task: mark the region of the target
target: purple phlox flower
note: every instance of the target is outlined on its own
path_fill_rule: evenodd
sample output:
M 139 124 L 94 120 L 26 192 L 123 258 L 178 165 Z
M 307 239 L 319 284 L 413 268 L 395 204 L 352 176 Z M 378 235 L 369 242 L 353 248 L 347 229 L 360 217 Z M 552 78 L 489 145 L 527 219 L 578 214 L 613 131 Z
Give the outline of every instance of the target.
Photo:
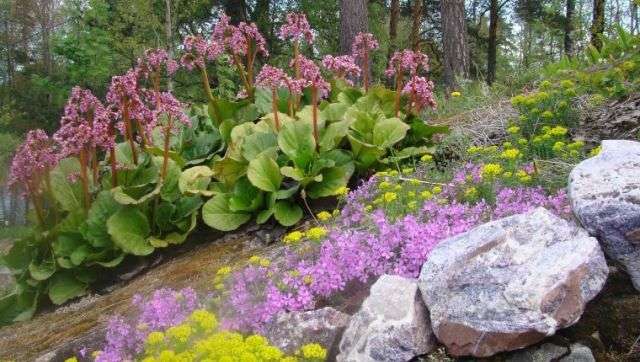
M 278 35 L 281 40 L 288 40 L 299 41 L 304 39 L 308 44 L 312 44 L 314 40 L 314 36 L 312 32 L 306 16 L 304 13 L 287 13 L 285 22 L 279 30 Z

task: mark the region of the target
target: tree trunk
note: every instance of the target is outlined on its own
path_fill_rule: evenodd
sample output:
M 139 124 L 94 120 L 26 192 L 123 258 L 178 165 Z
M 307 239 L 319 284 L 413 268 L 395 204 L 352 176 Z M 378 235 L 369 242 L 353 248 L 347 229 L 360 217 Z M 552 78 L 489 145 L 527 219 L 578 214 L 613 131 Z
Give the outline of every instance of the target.
M 604 18 L 605 14 L 605 0 L 594 0 L 593 5 L 593 17 L 591 29 L 591 43 L 596 49 L 601 49 L 602 45 L 601 37 L 603 36 L 605 20 Z
M 367 0 L 340 0 L 340 50 L 341 54 L 351 54 L 353 41 L 356 35 L 360 32 L 367 32 L 368 26 L 368 17 Z
M 447 89 L 447 93 L 451 91 L 457 87 L 456 79 L 461 77 L 465 79 L 468 75 L 469 64 L 466 37 L 466 30 L 464 0 L 451 0 L 449 1 L 441 1 L 442 33 L 443 35 L 443 57 L 444 79 Z
M 637 32 L 638 26 L 638 5 L 634 0 L 630 0 L 630 4 L 629 5 L 631 22 L 630 26 L 631 32 L 634 36 Z
M 273 51 L 274 38 L 273 34 L 272 23 L 270 20 L 270 0 L 257 0 L 253 14 L 254 21 L 255 21 L 260 32 L 263 34 L 267 41 L 267 45 L 270 51 Z
M 232 24 L 236 24 L 242 21 L 247 22 L 247 6 L 245 0 L 227 0 L 224 4 L 225 12 L 230 18 Z
M 423 11 L 422 10 L 423 0 L 414 0 L 412 10 L 412 26 L 410 39 L 412 48 L 416 51 L 420 49 L 420 30 L 421 28 Z
M 392 55 L 397 49 L 397 29 L 400 12 L 400 0 L 391 0 L 390 9 L 389 32 L 389 45 L 388 54 L 387 58 L 390 59 Z
M 573 42 L 572 38 L 573 24 L 573 18 L 575 7 L 575 0 L 567 0 L 566 5 L 566 11 L 564 31 L 564 52 L 566 56 L 571 57 L 573 53 Z
M 499 19 L 499 13 L 498 0 L 491 0 L 490 7 L 490 14 L 489 37 L 488 41 L 487 62 L 487 84 L 492 85 L 495 80 L 496 76 L 497 45 L 497 31 Z
M 167 51 L 170 58 L 174 57 L 173 56 L 173 45 L 174 47 L 173 38 L 173 28 L 171 16 L 171 0 L 165 0 L 165 25 L 166 47 Z M 173 90 L 173 80 L 169 76 L 167 85 L 170 92 Z

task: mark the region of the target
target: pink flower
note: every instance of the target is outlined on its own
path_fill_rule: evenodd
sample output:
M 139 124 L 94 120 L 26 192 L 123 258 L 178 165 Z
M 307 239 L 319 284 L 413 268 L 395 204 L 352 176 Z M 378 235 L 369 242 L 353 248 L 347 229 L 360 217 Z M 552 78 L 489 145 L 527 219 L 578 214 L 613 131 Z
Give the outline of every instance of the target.
M 256 78 L 256 85 L 262 87 L 270 89 L 283 87 L 287 86 L 286 82 L 287 76 L 285 72 L 282 69 L 268 65 L 264 65 L 260 72 Z
M 233 56 L 245 56 L 249 52 L 250 48 L 257 53 L 261 53 L 264 57 L 268 56 L 268 52 L 266 48 L 266 41 L 260 32 L 259 32 L 255 23 L 250 23 L 240 22 L 237 26 L 231 25 L 229 17 L 222 13 L 219 21 L 215 26 L 212 36 L 212 40 L 226 50 Z
M 409 49 L 404 50 L 395 52 L 390 60 L 388 68 L 385 72 L 386 77 L 391 77 L 395 75 L 398 70 L 408 72 L 411 77 L 416 76 L 421 66 L 424 72 L 429 72 L 429 60 L 428 56 L 419 51 L 413 51 Z
M 53 135 L 53 139 L 61 146 L 60 157 L 67 157 L 71 155 L 77 155 L 84 149 L 95 147 L 100 147 L 108 149 L 114 146 L 114 137 L 110 135 L 111 116 L 101 103 L 89 90 L 85 90 L 78 87 L 74 87 L 65 107 L 64 114 L 61 120 L 61 125 L 57 132 Z
M 428 81 L 425 77 L 414 76 L 406 84 L 401 93 L 409 96 L 412 106 L 417 107 L 419 111 L 425 107 L 429 107 L 435 109 L 437 105 L 433 93 L 434 85 L 432 81 Z
M 160 73 L 164 65 L 168 76 L 172 75 L 177 71 L 178 63 L 173 59 L 171 59 L 165 49 L 159 48 L 157 49 L 147 49 L 144 54 L 144 56 L 139 58 L 136 69 L 138 73 L 138 76 L 147 79 L 153 73 Z
M 360 32 L 356 36 L 354 42 L 352 46 L 352 54 L 354 58 L 363 58 L 365 54 L 371 51 L 379 48 L 379 43 L 375 38 L 373 34 Z
M 207 43 L 205 39 L 199 36 L 187 36 L 183 43 L 184 53 L 179 62 L 188 70 L 192 70 L 196 67 L 204 69 L 206 60 L 213 60 L 222 54 L 223 48 L 218 42 L 214 41 Z
M 281 40 L 288 40 L 299 41 L 303 39 L 309 44 L 312 44 L 314 40 L 314 36 L 311 30 L 310 26 L 304 13 L 288 13 L 286 16 L 286 21 L 280 29 L 278 35 Z
M 131 121 L 136 120 L 147 129 L 153 129 L 157 121 L 152 112 L 143 101 L 141 92 L 139 88 L 137 74 L 135 70 L 131 69 L 126 74 L 119 76 L 114 76 L 113 78 L 106 97 L 115 118 L 119 121 L 116 127 L 124 134 L 125 127 L 124 122 L 124 117 L 126 111 Z
M 183 112 L 184 105 L 179 101 L 169 92 L 148 92 L 148 96 L 151 103 L 156 105 L 153 111 L 153 117 L 156 119 L 160 119 L 164 116 L 172 118 L 172 131 L 177 129 L 177 122 L 190 128 L 191 122 L 187 115 Z M 146 130 L 149 132 L 153 130 Z
M 308 87 L 313 86 L 317 88 L 321 97 L 326 97 L 330 89 L 330 84 L 323 78 L 319 68 L 313 61 L 307 58 L 302 55 L 298 55 L 298 65 L 300 68 L 300 75 L 302 80 L 304 80 L 304 87 Z M 291 68 L 295 66 L 295 58 L 290 63 Z
M 29 185 L 38 186 L 42 173 L 49 169 L 53 168 L 58 162 L 59 158 L 53 146 L 53 142 L 45 132 L 39 128 L 28 132 L 25 140 L 18 148 L 11 164 L 8 182 L 9 187 L 15 187 L 19 186 L 23 187 L 25 191 L 34 192 L 38 190 L 26 190 Z
M 323 58 L 322 63 L 323 67 L 333 72 L 337 78 L 345 79 L 350 85 L 354 84 L 349 80 L 344 77 L 359 77 L 361 73 L 360 67 L 355 63 L 355 59 L 350 55 L 344 55 L 335 57 L 331 55 L 328 55 Z

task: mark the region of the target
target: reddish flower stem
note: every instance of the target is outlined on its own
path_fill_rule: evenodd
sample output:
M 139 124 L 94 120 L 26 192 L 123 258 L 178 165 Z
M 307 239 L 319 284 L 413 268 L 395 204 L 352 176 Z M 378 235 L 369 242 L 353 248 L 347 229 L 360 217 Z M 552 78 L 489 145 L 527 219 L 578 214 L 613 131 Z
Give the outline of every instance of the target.
M 124 104 L 124 108 L 123 115 L 125 126 L 125 133 L 129 143 L 132 152 L 132 156 L 134 164 L 137 165 L 138 163 L 137 151 L 136 150 L 132 132 L 132 127 L 130 117 L 129 119 L 128 101 L 125 100 Z
M 312 108 L 313 130 L 313 134 L 316 146 L 316 150 L 317 149 L 319 145 L 318 122 L 318 110 L 317 87 L 314 85 L 311 86 Z
M 80 174 L 82 186 L 84 202 L 85 210 L 86 211 L 89 209 L 91 200 L 90 201 L 89 186 L 89 181 L 87 169 L 88 161 L 88 155 L 86 149 L 82 149 L 79 154 L 80 170 Z
M 274 114 L 274 119 L 276 130 L 279 131 L 280 129 L 280 125 L 278 111 L 278 104 L 277 106 L 278 101 L 278 97 L 276 88 L 272 88 L 272 110 Z
M 161 180 L 165 180 L 167 174 L 169 154 L 169 148 L 171 132 L 172 122 L 172 118 L 170 115 L 168 118 L 168 123 L 165 129 L 164 147 L 163 152 L 163 164 L 161 174 Z

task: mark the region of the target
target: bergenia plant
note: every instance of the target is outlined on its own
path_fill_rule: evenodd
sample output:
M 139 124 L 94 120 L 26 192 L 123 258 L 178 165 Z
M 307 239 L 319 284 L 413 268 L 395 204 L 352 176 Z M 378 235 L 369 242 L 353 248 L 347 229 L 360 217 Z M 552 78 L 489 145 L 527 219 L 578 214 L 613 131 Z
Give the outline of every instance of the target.
M 410 78 L 417 76 L 421 67 L 424 73 L 429 71 L 429 60 L 428 56 L 419 51 L 415 51 L 408 49 L 400 51 L 396 51 L 391 58 L 387 70 L 385 71 L 385 75 L 390 78 L 395 76 L 396 93 L 395 104 L 395 109 L 396 117 L 399 117 L 400 103 L 400 96 L 404 87 L 404 74 L 407 72 Z
M 52 137 L 60 146 L 60 154 L 61 158 L 72 156 L 77 156 L 80 164 L 80 179 L 82 186 L 85 210 L 89 209 L 91 202 L 88 169 L 92 168 L 93 182 L 96 183 L 98 178 L 98 147 L 102 148 L 111 153 L 112 171 L 115 167 L 115 155 L 112 151 L 115 145 L 110 115 L 99 100 L 88 90 L 74 87 L 66 105 L 59 130 Z
M 369 69 L 370 55 L 371 51 L 379 48 L 379 44 L 373 34 L 360 32 L 356 36 L 352 45 L 352 54 L 354 58 L 360 61 L 361 67 L 363 74 L 363 85 L 366 93 L 369 88 Z
M 307 58 L 299 54 L 297 59 L 291 60 L 300 66 L 301 79 L 305 80 L 305 86 L 310 88 L 311 92 L 313 131 L 313 135 L 317 147 L 319 144 L 318 117 L 318 104 L 319 98 L 326 97 L 330 90 L 330 84 L 323 78 L 319 68 L 313 61 Z
M 230 18 L 223 13 L 213 30 L 212 41 L 223 46 L 224 51 L 228 53 L 233 63 L 237 68 L 241 79 L 244 85 L 245 92 L 250 99 L 254 98 L 254 88 L 253 83 L 254 73 L 254 66 L 257 55 L 260 54 L 267 58 L 269 54 L 266 45 L 266 41 L 258 29 L 255 23 L 249 23 L 241 22 L 236 26 L 230 24 Z
M 348 85 L 353 86 L 353 82 L 350 78 L 358 78 L 361 73 L 361 69 L 355 62 L 354 56 L 348 55 L 336 56 L 328 55 L 323 58 L 322 63 L 323 67 L 328 70 L 333 72 L 335 78 L 345 81 Z
M 257 76 L 256 81 L 257 86 L 263 87 L 271 90 L 272 96 L 272 111 L 274 115 L 275 128 L 278 132 L 280 129 L 280 125 L 278 111 L 278 88 L 285 87 L 292 82 L 287 75 L 282 69 L 268 65 L 265 65 Z M 290 97 L 289 103 L 291 103 L 291 95 Z
M 163 72 L 166 71 L 166 75 L 169 77 L 173 76 L 179 67 L 178 63 L 170 57 L 166 50 L 160 48 L 158 49 L 149 49 L 145 51 L 144 56 L 138 59 L 138 63 L 135 69 L 136 69 L 139 79 L 148 79 L 152 84 L 153 88 L 156 92 L 160 91 L 160 82 Z
M 286 41 L 291 41 L 293 52 L 293 65 L 296 82 L 302 79 L 300 65 L 298 61 L 298 57 L 300 54 L 300 45 L 303 40 L 309 45 L 313 44 L 314 36 L 305 14 L 303 13 L 287 13 L 285 22 L 280 29 L 278 35 L 281 40 Z M 300 101 L 300 94 L 297 94 L 295 98 L 295 108 L 298 108 Z
M 39 224 L 43 226 L 45 220 L 43 196 L 43 186 L 51 196 L 51 187 L 49 175 L 50 170 L 56 165 L 59 159 L 56 152 L 53 147 L 54 143 L 44 131 L 39 129 L 29 131 L 23 144 L 19 146 L 12 161 L 8 183 L 9 187 L 14 188 L 22 188 L 24 195 L 30 197 L 34 207 Z
M 402 93 L 408 96 L 410 100 L 409 111 L 413 110 L 418 115 L 425 107 L 436 108 L 437 104 L 433 94 L 434 85 L 432 81 L 427 80 L 425 77 L 419 76 L 413 76 L 403 88 Z
M 131 149 L 133 162 L 137 165 L 138 161 L 133 123 L 135 121 L 137 130 L 141 139 L 145 144 L 148 143 L 146 132 L 152 130 L 155 125 L 155 120 L 141 98 L 138 87 L 138 79 L 137 72 L 132 69 L 122 76 L 113 76 L 106 98 L 118 122 L 117 127 L 128 142 Z

